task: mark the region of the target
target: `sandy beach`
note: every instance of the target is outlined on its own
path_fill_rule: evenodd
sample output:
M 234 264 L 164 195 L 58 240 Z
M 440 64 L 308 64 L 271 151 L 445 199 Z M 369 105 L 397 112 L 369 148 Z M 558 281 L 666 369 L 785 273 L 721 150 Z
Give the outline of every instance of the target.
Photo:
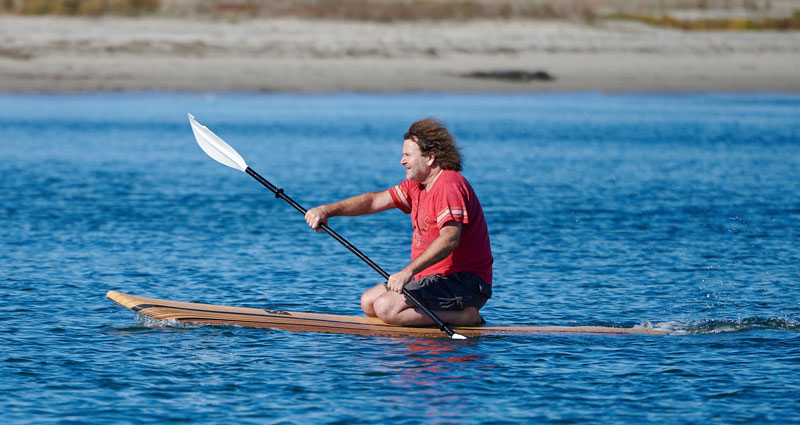
M 610 92 L 714 91 L 800 91 L 800 32 L 684 31 L 657 28 L 633 22 L 608 21 L 587 25 L 562 21 L 454 21 L 390 23 L 272 19 L 232 22 L 158 18 L 80 18 L 0 16 L 0 92 L 11 93 L 162 90 L 171 91 L 393 92 L 423 91 L 495 92 L 605 91 Z

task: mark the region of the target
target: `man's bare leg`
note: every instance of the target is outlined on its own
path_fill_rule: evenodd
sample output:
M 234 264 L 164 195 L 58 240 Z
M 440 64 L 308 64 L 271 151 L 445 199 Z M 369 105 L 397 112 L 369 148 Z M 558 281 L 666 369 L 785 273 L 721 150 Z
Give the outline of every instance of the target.
M 369 317 L 377 317 L 387 323 L 408 326 L 424 326 L 436 324 L 427 314 L 417 309 L 401 294 L 386 290 L 383 284 L 379 284 L 363 293 L 361 301 L 362 309 Z M 441 320 L 450 325 L 461 326 L 475 325 L 480 324 L 481 318 L 477 308 L 471 306 L 461 310 L 437 310 L 433 311 Z
M 379 284 L 363 292 L 361 299 L 361 307 L 365 314 L 369 317 L 378 317 L 376 314 L 373 306 L 375 299 L 387 292 L 384 284 Z

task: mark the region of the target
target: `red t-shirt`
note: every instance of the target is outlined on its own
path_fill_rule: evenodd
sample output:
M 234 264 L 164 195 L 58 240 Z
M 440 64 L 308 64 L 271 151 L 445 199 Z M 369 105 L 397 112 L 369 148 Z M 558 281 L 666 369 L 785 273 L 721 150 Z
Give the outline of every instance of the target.
M 427 192 L 418 182 L 407 180 L 389 190 L 396 207 L 411 215 L 413 230 L 411 253 L 412 260 L 418 257 L 439 235 L 439 231 L 447 222 L 454 221 L 463 224 L 458 247 L 449 256 L 415 275 L 415 279 L 435 274 L 448 275 L 458 272 L 471 272 L 488 284 L 492 284 L 492 257 L 487 226 L 480 203 L 474 191 L 468 182 L 459 172 L 445 169 L 439 176 Z

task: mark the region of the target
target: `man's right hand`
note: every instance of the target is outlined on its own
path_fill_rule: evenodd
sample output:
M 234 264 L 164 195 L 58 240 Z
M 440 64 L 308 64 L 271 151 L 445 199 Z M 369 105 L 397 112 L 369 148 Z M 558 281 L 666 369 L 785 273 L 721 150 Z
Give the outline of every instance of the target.
M 329 215 L 324 205 L 309 209 L 305 215 L 305 219 L 309 226 L 318 232 L 322 230 L 319 226 L 323 224 L 327 225 L 327 222 Z

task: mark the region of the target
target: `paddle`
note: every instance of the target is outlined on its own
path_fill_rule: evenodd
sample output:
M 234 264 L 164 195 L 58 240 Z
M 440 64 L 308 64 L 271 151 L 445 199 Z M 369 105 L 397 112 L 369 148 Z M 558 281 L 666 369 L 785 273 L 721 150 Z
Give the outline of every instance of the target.
M 249 167 L 241 156 L 230 146 L 206 127 L 196 121 L 192 115 L 188 114 L 192 129 L 198 143 L 205 153 L 217 161 L 227 166 L 244 172 L 250 175 L 275 194 L 276 198 L 280 198 L 288 203 L 296 210 L 305 215 L 307 210 L 285 194 L 283 190 L 276 187 Z M 389 274 L 341 236 L 325 224 L 320 224 L 321 228 L 380 274 L 383 278 L 388 280 Z M 467 339 L 462 335 L 456 333 L 445 323 L 409 292 L 404 287 L 402 293 L 408 300 L 427 315 L 445 332 L 453 339 Z

